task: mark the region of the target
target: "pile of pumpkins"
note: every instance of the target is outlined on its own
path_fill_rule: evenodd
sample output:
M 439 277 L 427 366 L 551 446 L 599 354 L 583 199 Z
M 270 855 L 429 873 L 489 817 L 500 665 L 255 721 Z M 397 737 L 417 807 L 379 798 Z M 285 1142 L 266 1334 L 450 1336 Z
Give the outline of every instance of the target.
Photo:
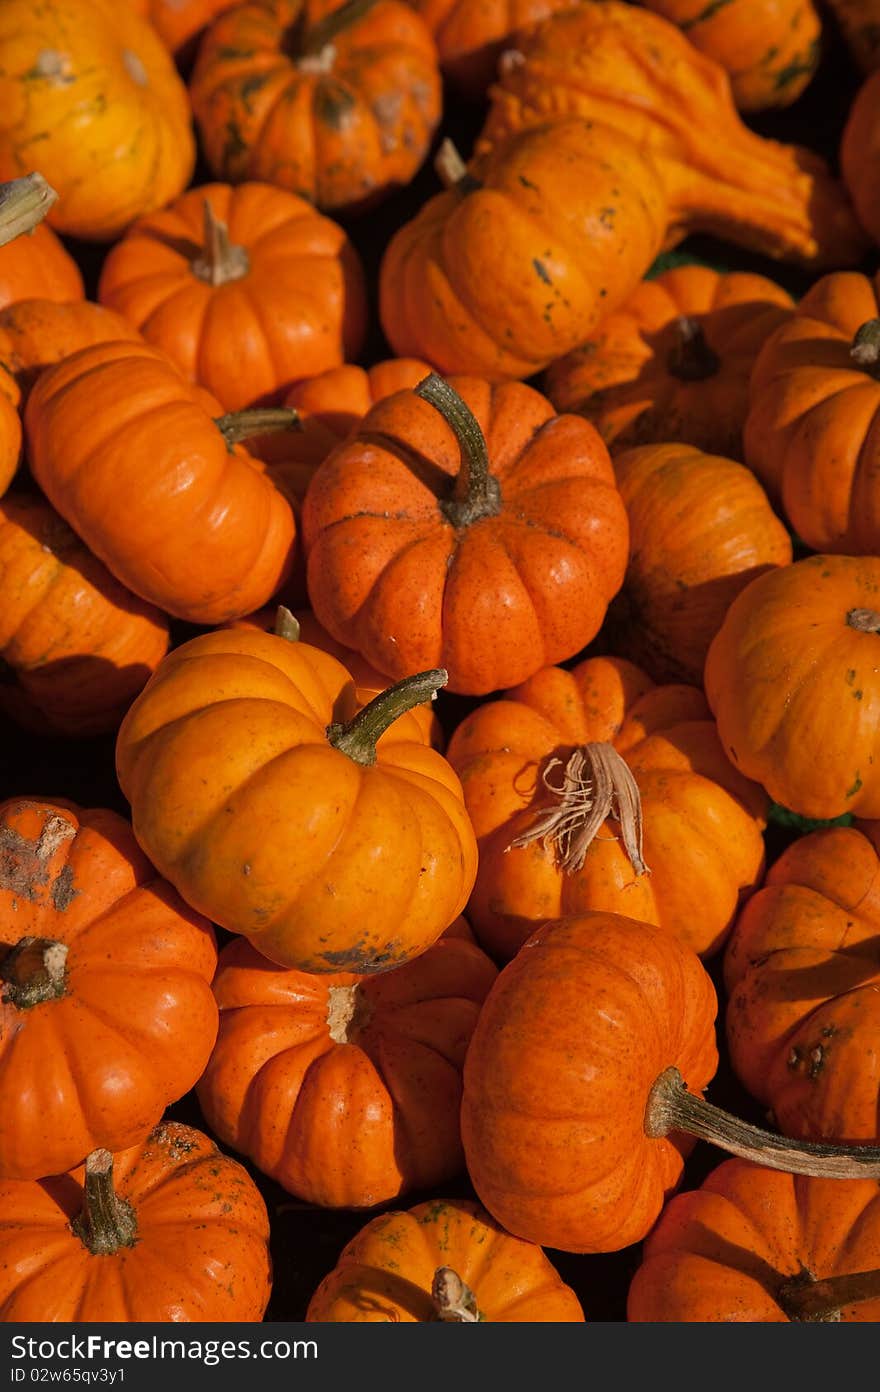
M 271 1318 L 316 1321 L 585 1321 L 604 1258 L 632 1254 L 624 1312 L 631 1321 L 880 1320 L 880 279 L 880 3 L 876 0 L 525 0 L 517 6 L 426 0 L 0 0 L 0 803 L 0 1321 L 262 1321 L 284 1260 L 265 1182 L 305 1214 L 349 1212 L 354 1236 L 326 1258 L 301 1309 L 271 1305 Z M 845 99 L 831 152 L 758 134 L 767 119 L 794 121 L 832 61 Z M 719 1069 L 718 1052 L 767 1127 L 722 1111 L 704 1096 Z M 695 1185 L 685 1164 L 697 1140 L 730 1152 Z M 85 805 L 97 765 L 118 807 Z M 199 1130 L 173 1110 L 189 1096 Z

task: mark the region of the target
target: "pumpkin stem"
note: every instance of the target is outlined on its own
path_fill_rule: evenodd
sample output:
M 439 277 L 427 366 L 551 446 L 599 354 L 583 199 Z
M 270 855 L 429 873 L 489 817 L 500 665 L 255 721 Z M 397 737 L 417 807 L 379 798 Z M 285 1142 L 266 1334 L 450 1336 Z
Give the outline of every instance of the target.
M 730 1153 L 771 1169 L 821 1178 L 880 1178 L 880 1145 L 851 1145 L 796 1140 L 758 1128 L 735 1117 L 688 1090 L 679 1069 L 671 1066 L 658 1076 L 650 1092 L 643 1125 L 647 1136 L 658 1138 L 677 1131 L 701 1138 Z
M 58 194 L 40 173 L 33 172 L 25 176 L 0 183 L 0 248 L 21 235 L 32 233 L 58 199 Z
M 376 761 L 376 744 L 389 727 L 406 712 L 434 697 L 438 689 L 446 685 L 449 674 L 443 669 L 433 669 L 402 680 L 377 695 L 347 723 L 335 722 L 327 727 L 326 734 L 331 745 L 361 765 L 373 765 Z
M 537 815 L 531 827 L 512 841 L 508 849 L 526 846 L 540 839 L 546 850 L 555 852 L 560 869 L 572 875 L 583 867 L 588 849 L 606 820 L 611 816 L 618 822 L 625 851 L 636 875 L 650 873 L 643 859 L 643 824 L 639 789 L 626 762 L 610 743 L 587 743 L 575 749 L 564 766 L 560 782 L 551 781 L 551 772 L 563 764 L 562 758 L 551 758 L 542 773 L 543 787 L 558 801 Z
M 23 937 L 15 946 L 0 948 L 0 980 L 6 985 L 0 998 L 21 1011 L 49 1001 L 61 998 L 65 993 L 68 946 L 60 941 L 33 937 Z
M 672 326 L 675 339 L 674 344 L 667 357 L 667 370 L 679 380 L 689 382 L 705 380 L 717 374 L 720 367 L 720 359 L 708 343 L 703 326 L 695 317 L 682 315 L 676 318 Z
M 880 633 L 880 612 L 868 609 L 857 609 L 849 610 L 846 619 L 848 626 L 858 631 L 868 633 Z
M 480 1322 L 485 1319 L 477 1306 L 475 1294 L 451 1267 L 445 1266 L 437 1269 L 433 1276 L 431 1293 L 437 1319 L 446 1322 Z
M 274 635 L 279 636 L 290 642 L 297 642 L 300 638 L 300 624 L 291 610 L 285 606 L 279 605 L 277 610 L 273 629 Z
M 441 143 L 434 160 L 434 169 L 445 190 L 454 189 L 462 195 L 480 189 L 481 183 L 467 169 L 465 162 L 451 139 L 447 137 Z
M 372 1017 L 373 1008 L 361 989 L 360 982 L 352 985 L 330 987 L 328 991 L 328 1000 L 327 1023 L 329 1036 L 335 1043 L 344 1044 L 353 1043 Z
M 247 250 L 242 246 L 230 243 L 227 225 L 216 216 L 210 202 L 206 197 L 203 207 L 204 226 L 203 245 L 198 256 L 191 261 L 191 269 L 198 278 L 215 287 L 220 286 L 244 277 L 251 270 Z
M 137 1219 L 132 1205 L 116 1195 L 113 1184 L 113 1156 L 107 1149 L 97 1149 L 86 1158 L 83 1200 L 83 1207 L 79 1215 L 71 1224 L 71 1228 L 93 1255 L 112 1255 L 121 1247 L 135 1245 L 137 1230 Z
M 377 0 L 348 0 L 337 9 L 330 12 L 307 31 L 299 47 L 300 56 L 307 59 L 322 56 L 325 49 L 332 45 L 336 37 L 345 30 L 355 24 L 371 10 Z
M 880 318 L 874 318 L 867 321 L 859 327 L 853 339 L 849 354 L 854 362 L 873 376 L 880 376 Z
M 485 518 L 497 515 L 501 508 L 500 485 L 491 473 L 486 442 L 477 420 L 464 401 L 442 377 L 432 372 L 413 391 L 438 411 L 455 435 L 459 446 L 461 465 L 455 480 L 452 497 L 440 502 L 439 506 L 449 522 L 456 528 L 465 528 Z
M 291 408 L 259 408 L 229 413 L 213 420 L 215 424 L 224 436 L 230 454 L 237 443 L 261 434 L 274 434 L 286 431 L 302 430 L 302 423 L 297 412 Z
M 832 1322 L 839 1320 L 841 1310 L 852 1305 L 880 1299 L 880 1268 L 818 1280 L 804 1267 L 799 1275 L 785 1281 L 776 1294 L 777 1301 L 791 1321 Z

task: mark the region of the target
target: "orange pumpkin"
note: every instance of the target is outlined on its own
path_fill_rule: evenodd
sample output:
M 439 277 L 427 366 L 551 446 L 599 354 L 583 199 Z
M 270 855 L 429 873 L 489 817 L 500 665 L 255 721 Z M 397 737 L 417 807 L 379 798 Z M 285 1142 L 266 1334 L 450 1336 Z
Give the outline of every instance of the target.
M 189 379 L 207 388 L 229 412 L 278 397 L 294 381 L 335 367 L 361 350 L 366 320 L 365 288 L 359 259 L 342 229 L 298 197 L 266 184 L 249 183 L 237 188 L 217 183 L 190 189 L 170 206 L 137 222 L 110 252 L 103 265 L 98 292 L 101 302 L 118 311 L 178 364 Z
M 425 23 L 401 0 L 266 0 L 240 5 L 219 17 L 207 32 L 200 47 L 190 86 L 192 104 L 208 163 L 216 175 L 234 182 L 257 178 L 283 187 L 328 210 L 360 206 L 409 183 L 424 160 L 441 113 L 441 85 L 435 46 Z
M 551 16 L 516 38 L 516 47 L 501 59 L 498 81 L 491 91 L 492 106 L 476 149 L 484 150 L 531 126 L 574 114 L 616 128 L 649 154 L 661 177 L 669 203 L 669 231 L 672 242 L 690 231 L 708 232 L 769 256 L 792 260 L 812 267 L 857 265 L 864 255 L 865 241 L 842 187 L 819 156 L 807 149 L 760 138 L 743 124 L 734 106 L 728 75 L 718 63 L 700 53 L 678 27 L 660 16 L 618 0 L 584 0 L 577 7 Z
M 867 818 L 880 818 L 880 680 L 878 676 L 880 561 L 877 557 L 813 556 L 758 577 L 734 600 L 708 654 L 705 670 L 705 692 L 717 720 L 719 737 L 731 761 L 747 777 L 760 782 L 776 802 L 807 818 L 831 819 L 850 811 Z
M 842 176 L 861 223 L 876 244 L 880 239 L 880 201 L 876 189 L 877 176 L 880 169 L 880 78 L 875 72 L 865 82 L 857 93 L 849 111 L 840 146 L 840 160 Z
M 458 91 L 475 101 L 483 99 L 489 85 L 495 77 L 498 58 L 507 39 L 519 28 L 534 23 L 548 15 L 573 6 L 578 0 L 491 0 L 476 5 L 472 0 L 406 0 L 428 24 L 436 43 L 442 69 Z
M 462 782 L 466 803 L 480 846 L 479 868 L 468 914 L 481 942 L 496 956 L 510 958 L 543 920 L 593 909 L 624 913 L 658 925 L 700 953 L 711 953 L 724 941 L 742 896 L 755 887 L 762 871 L 765 798 L 726 761 L 701 691 L 687 686 L 655 687 L 646 675 L 626 660 L 592 657 L 570 671 L 548 667 L 498 701 L 479 706 L 455 729 L 447 753 Z
M 53 505 L 118 579 L 136 594 L 177 617 L 200 623 L 216 623 L 258 608 L 274 594 L 290 570 L 295 527 L 291 507 L 236 440 L 261 429 L 266 416 L 224 417 L 219 403 L 202 389 L 190 385 L 165 354 L 145 343 L 116 343 L 85 348 L 42 373 L 29 399 L 25 418 L 32 472 Z
M 41 170 L 60 196 L 47 218 L 57 230 L 88 239 L 108 240 L 117 236 L 134 218 L 174 198 L 190 180 L 196 158 L 186 91 L 155 31 L 126 5 L 110 0 L 47 0 L 36 7 L 28 0 L 6 0 L 0 20 L 0 178 L 11 178 L 29 171 L 36 142 Z
M 643 0 L 647 8 L 676 24 L 700 52 L 722 66 L 728 73 L 736 106 L 743 112 L 788 106 L 800 96 L 815 74 L 821 55 L 821 22 L 812 0 L 722 0 L 715 4 L 702 0 Z
M 704 266 L 686 265 L 663 272 L 654 279 L 642 282 L 620 310 L 603 319 L 598 330 L 574 351 L 550 365 L 543 386 L 558 411 L 579 411 L 592 421 L 608 445 L 620 447 L 676 441 L 732 459 L 742 459 L 742 429 L 749 402 L 749 379 L 759 350 L 771 333 L 787 318 L 795 303 L 787 292 L 767 278 L 747 272 L 720 273 Z
M 0 1183 L 0 1322 L 113 1323 L 260 1322 L 272 1290 L 268 1214 L 260 1193 L 241 1165 L 226 1156 L 201 1132 L 175 1122 L 161 1123 L 144 1142 L 112 1155 L 106 1150 L 96 1149 L 79 1170 L 39 1182 Z
M 467 1200 L 431 1200 L 406 1211 L 383 1214 L 371 1220 L 345 1247 L 334 1269 L 321 1283 L 311 1299 L 305 1320 L 312 1322 L 584 1322 L 581 1304 L 539 1247 L 508 1235 L 479 1205 Z
M 512 138 L 467 168 L 443 146 L 438 167 L 448 188 L 428 201 L 414 219 L 398 228 L 385 249 L 379 276 L 379 311 L 384 334 L 397 355 L 425 358 L 441 372 L 476 373 L 494 380 L 530 376 L 584 341 L 604 316 L 614 311 L 631 295 L 665 243 L 669 200 L 649 155 L 609 125 L 575 119 L 546 123 Z
M 179 65 L 188 66 L 204 30 L 223 11 L 231 8 L 242 0 L 128 0 L 136 12 L 149 21 L 167 47 L 174 55 Z
M 18 723 L 43 733 L 83 736 L 113 730 L 168 648 L 168 627 L 163 615 L 124 589 L 41 497 L 22 493 L 0 500 L 0 656 L 10 673 L 0 685 L 0 709 Z
M 140 334 L 117 314 L 98 305 L 82 300 L 60 302 L 41 297 L 16 300 L 0 311 L 0 391 L 18 406 L 25 400 L 38 375 L 44 368 L 85 347 L 98 343 L 117 341 L 140 341 Z
M 302 509 L 309 592 L 315 616 L 339 640 L 394 677 L 436 665 L 448 670 L 450 690 L 480 695 L 528 676 L 546 663 L 571 657 L 597 634 L 609 600 L 623 581 L 628 529 L 607 453 L 592 426 L 575 416 L 556 417 L 547 399 L 525 385 L 454 377 L 449 383 L 433 375 L 414 392 L 402 391 L 374 405 L 355 435 L 337 449 L 315 474 Z
M 880 1260 L 880 1191 L 875 1181 L 857 1179 L 845 1182 L 790 1176 L 734 1158 L 714 1169 L 699 1189 L 673 1197 L 645 1242 L 642 1261 L 629 1289 L 627 1318 L 634 1322 L 716 1322 L 877 1321 L 880 1317 L 880 1287 L 876 1278 Z
M 396 716 L 428 699 L 444 680 L 444 672 L 426 672 L 383 693 L 350 720 L 346 719 L 354 687 L 349 672 L 331 656 L 305 644 L 254 631 L 225 629 L 192 640 L 169 653 L 124 719 L 117 742 L 117 770 L 141 846 L 187 900 L 230 931 L 242 933 L 270 960 L 305 972 L 369 974 L 399 965 L 426 950 L 464 909 L 476 873 L 476 846 L 457 778 L 442 755 L 394 727 Z
M 614 457 L 614 469 L 630 523 L 630 557 L 624 586 L 611 609 L 616 649 L 639 662 L 656 681 L 682 681 L 701 686 L 707 651 L 732 601 L 750 581 L 770 568 L 792 562 L 792 541 L 753 474 L 738 463 L 680 444 L 654 444 L 626 451 Z
M 0 389 L 0 497 L 2 497 L 17 472 L 21 455 L 22 439 L 22 426 L 19 412 L 8 397 Z
M 0 247 L 0 309 L 19 300 L 38 297 L 59 302 L 82 301 L 85 293 L 82 275 L 73 257 L 67 252 L 59 238 L 45 223 L 40 223 L 27 237 L 19 237 Z
M 726 1021 L 730 1057 L 736 1072 L 750 1092 L 771 1109 L 781 1130 L 790 1135 L 858 1141 L 880 1136 L 880 968 L 876 948 L 880 926 L 880 822 L 859 831 L 851 827 L 824 828 L 794 842 L 773 865 L 762 888 L 746 906 L 729 941 L 725 959 L 725 977 L 729 998 Z
M 854 555 L 880 553 L 880 448 L 877 444 L 876 416 L 880 408 L 880 303 L 877 284 L 862 274 L 840 272 L 819 279 L 801 300 L 795 314 L 769 337 L 754 364 L 749 411 L 743 431 L 745 460 L 762 481 L 772 499 L 778 498 L 796 534 L 813 550 Z
M 203 1071 L 217 1034 L 218 1013 L 210 986 L 217 958 L 211 925 L 189 910 L 142 856 L 124 819 L 107 810 L 82 811 L 69 804 L 18 798 L 0 804 L 0 1081 L 0 1178 L 30 1181 L 70 1169 L 97 1147 L 119 1149 L 139 1143 L 159 1121 L 166 1106 L 189 1090 Z
M 316 975 L 274 967 L 241 938 L 222 951 L 213 988 L 220 1010 L 220 1031 L 215 1049 L 197 1089 L 200 1105 L 209 1127 L 223 1143 L 248 1156 L 259 1169 L 305 1201 L 331 1207 L 373 1207 L 412 1189 L 429 1189 L 454 1177 L 463 1167 L 459 1125 L 462 1064 L 479 1009 L 497 973 L 461 920 L 417 959 L 397 969 L 366 978 L 348 974 Z

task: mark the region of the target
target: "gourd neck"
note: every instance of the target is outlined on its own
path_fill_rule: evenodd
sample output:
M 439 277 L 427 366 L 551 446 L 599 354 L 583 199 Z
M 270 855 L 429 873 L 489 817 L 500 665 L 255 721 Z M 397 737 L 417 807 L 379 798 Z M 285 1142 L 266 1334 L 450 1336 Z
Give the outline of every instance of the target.
M 0 948 L 0 979 L 4 984 L 1 1000 L 20 1010 L 26 1010 L 38 1005 L 61 998 L 66 993 L 68 945 L 58 941 L 34 937 L 25 937 L 12 947 Z
M 97 1149 L 86 1158 L 82 1210 L 70 1226 L 92 1255 L 100 1256 L 112 1255 L 122 1247 L 130 1247 L 135 1244 L 137 1235 L 137 1219 L 133 1206 L 116 1195 L 113 1183 L 113 1156 L 107 1149 Z
M 455 479 L 451 496 L 439 502 L 440 510 L 455 529 L 465 529 L 486 518 L 498 515 L 502 506 L 500 485 L 491 472 L 486 442 L 476 418 L 463 400 L 445 380 L 432 372 L 413 391 L 436 409 L 453 432 L 459 446 L 460 466 Z
M 217 217 L 209 200 L 205 198 L 203 208 L 203 244 L 198 254 L 190 263 L 193 275 L 215 288 L 243 278 L 250 272 L 250 262 L 246 248 L 230 242 L 227 224 Z
M 680 316 L 673 321 L 672 329 L 674 338 L 673 345 L 667 356 L 666 364 L 668 372 L 679 380 L 685 382 L 696 382 L 706 380 L 717 374 L 720 368 L 720 358 L 709 345 L 703 326 L 697 318 L 690 316 Z
M 442 669 L 433 669 L 405 679 L 380 692 L 347 723 L 335 722 L 327 727 L 326 734 L 330 745 L 361 765 L 368 766 L 375 764 L 377 756 L 376 746 L 379 740 L 395 721 L 408 711 L 434 698 L 437 691 L 448 682 L 448 673 Z

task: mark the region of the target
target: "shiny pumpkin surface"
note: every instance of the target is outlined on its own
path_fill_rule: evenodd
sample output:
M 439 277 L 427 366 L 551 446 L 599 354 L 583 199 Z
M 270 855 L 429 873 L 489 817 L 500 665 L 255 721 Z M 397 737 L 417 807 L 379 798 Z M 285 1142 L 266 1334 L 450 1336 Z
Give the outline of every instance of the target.
M 223 415 L 220 403 L 190 383 L 161 351 L 145 343 L 109 343 L 84 349 L 43 372 L 28 401 L 26 423 L 32 472 L 53 505 L 118 579 L 135 593 L 175 616 L 194 622 L 214 623 L 249 612 L 266 602 L 284 580 L 291 566 L 295 524 L 290 506 L 240 444 L 230 448 L 216 422 Z M 133 495 L 140 500 L 135 517 L 129 504 Z
M 880 962 L 876 951 L 880 926 L 880 823 L 864 823 L 864 832 L 848 826 L 816 831 L 792 844 L 772 866 L 763 887 L 745 907 L 730 938 L 725 957 L 725 978 L 729 999 L 725 1020 L 732 1066 L 750 1092 L 771 1109 L 781 1130 L 791 1136 L 860 1142 L 880 1136 Z
M 757 578 L 734 601 L 708 652 L 704 688 L 717 722 L 720 739 L 731 761 L 745 776 L 760 782 L 775 801 L 803 816 L 828 820 L 850 811 L 861 817 L 880 818 L 880 680 L 877 661 L 880 648 L 880 559 L 870 556 L 812 556 Z
M 200 1105 L 213 1132 L 229 1147 L 250 1157 L 258 1167 L 304 1201 L 331 1207 L 372 1207 L 411 1189 L 431 1189 L 456 1176 L 464 1166 L 459 1129 L 462 1064 L 481 1004 L 497 973 L 461 920 L 415 961 L 376 976 L 316 975 L 276 968 L 241 939 L 223 949 L 213 987 L 220 1009 L 220 1032 L 212 1057 L 197 1089 Z
M 209 986 L 217 962 L 212 926 L 185 906 L 139 852 L 128 824 L 115 813 L 18 797 L 0 804 L 0 944 L 13 949 L 25 937 L 65 945 L 67 950 L 60 996 L 17 1006 L 10 985 L 10 954 L 3 954 L 0 972 L 7 984 L 0 1008 L 0 1175 L 8 1179 L 35 1179 L 70 1169 L 97 1147 L 120 1149 L 143 1140 L 169 1104 L 191 1088 L 204 1069 L 217 1032 L 217 1008 Z
M 112 1253 L 92 1254 L 71 1226 L 83 1208 L 83 1169 L 38 1183 L 0 1182 L 0 1320 L 7 1322 L 212 1323 L 261 1321 L 270 1293 L 269 1222 L 265 1204 L 243 1166 L 221 1153 L 206 1135 L 174 1121 L 160 1124 L 145 1141 L 113 1155 L 113 1180 L 118 1198 L 134 1208 L 138 1227 L 135 1242 Z
M 836 1181 L 788 1175 L 735 1158 L 716 1167 L 698 1190 L 673 1196 L 645 1243 L 644 1258 L 629 1289 L 628 1320 L 638 1322 L 787 1322 L 789 1317 L 779 1300 L 782 1283 L 807 1273 L 817 1281 L 880 1267 L 880 1190 L 875 1180 Z M 880 1316 L 880 1300 L 841 1308 L 840 1321 L 877 1321 Z
M 441 754 L 391 727 L 377 743 L 375 765 L 361 764 L 328 743 L 327 726 L 350 715 L 351 675 L 336 659 L 314 647 L 255 631 L 227 629 L 194 639 L 171 652 L 125 717 L 117 743 L 117 772 L 122 790 L 131 803 L 136 836 L 153 861 L 189 901 L 227 929 L 245 934 L 272 961 L 309 972 L 367 974 L 403 963 L 431 945 L 464 908 L 476 871 L 476 846 L 457 777 Z
M 153 30 L 125 4 L 107 0 L 45 0 L 36 7 L 27 0 L 5 0 L 0 19 L 0 179 L 29 173 L 38 141 L 40 170 L 60 195 L 48 219 L 58 231 L 101 241 L 116 237 L 136 217 L 173 199 L 190 180 L 196 158 L 187 94 L 168 53 Z
M 508 959 L 545 919 L 598 910 L 628 915 L 659 925 L 700 953 L 713 951 L 722 943 L 742 896 L 755 886 L 763 866 L 762 826 L 767 805 L 759 788 L 742 778 L 724 756 L 702 693 L 692 686 L 655 686 L 643 671 L 623 659 L 592 658 L 569 670 L 546 668 L 499 700 L 483 704 L 460 724 L 451 737 L 447 755 L 459 775 L 480 848 L 479 872 L 467 914 L 481 942 L 494 954 Z M 528 830 L 549 801 L 540 777 L 552 759 L 566 760 L 576 746 L 611 741 L 632 770 L 640 793 L 644 831 L 644 859 L 651 873 L 636 874 L 625 852 L 615 821 L 608 821 L 588 849 L 581 870 L 562 870 L 555 848 L 539 840 L 513 847 L 514 838 Z
M 677 266 L 641 283 L 620 310 L 603 319 L 599 329 L 573 351 L 550 366 L 543 385 L 558 411 L 579 411 L 592 421 L 608 445 L 619 448 L 680 441 L 710 453 L 741 460 L 743 420 L 748 410 L 750 374 L 761 346 L 795 306 L 790 294 L 771 280 L 746 272 L 720 273 L 706 266 Z
M 0 247 L 0 304 L 4 307 L 19 300 L 40 297 L 62 303 L 84 300 L 84 287 L 82 275 L 76 262 L 55 233 L 44 223 L 39 223 L 30 235 L 20 236 Z
M 394 678 L 440 665 L 449 672 L 449 690 L 480 695 L 529 676 L 547 662 L 571 657 L 597 634 L 608 602 L 623 581 L 628 527 L 606 450 L 591 425 L 575 416 L 556 417 L 549 402 L 533 389 L 515 382 L 494 387 L 485 380 L 453 377 L 448 383 L 472 411 L 488 449 L 489 469 L 501 496 L 493 512 L 460 522 L 448 509 L 464 466 L 454 430 L 438 409 L 412 392 L 399 392 L 374 406 L 355 433 L 322 464 L 312 481 L 302 510 L 309 590 L 314 613 L 332 635 Z
M 478 1204 L 462 1200 L 431 1200 L 408 1211 L 383 1214 L 366 1225 L 345 1247 L 334 1270 L 323 1280 L 311 1300 L 306 1318 L 310 1322 L 430 1322 L 438 1317 L 430 1293 L 436 1268 L 448 1265 L 473 1291 L 482 1322 L 583 1322 L 584 1315 L 576 1295 L 562 1281 L 541 1248 L 506 1234 Z
M 297 196 L 267 184 L 251 182 L 234 188 L 227 184 L 207 184 L 189 190 L 167 208 L 138 221 L 112 249 L 103 263 L 98 291 L 101 302 L 119 312 L 181 367 L 188 379 L 207 388 L 229 412 L 278 397 L 295 381 L 335 367 L 362 348 L 366 317 L 365 292 L 361 264 L 342 228 Z M 207 202 L 229 245 L 211 248 L 204 223 Z
M 668 932 L 616 914 L 587 913 L 544 924 L 502 972 L 483 1006 L 465 1063 L 462 1133 L 469 1173 L 481 1202 L 509 1232 L 530 1241 L 574 1252 L 612 1252 L 640 1240 L 653 1225 L 669 1193 L 679 1181 L 689 1142 L 683 1135 L 647 1138 L 643 1125 L 649 1092 L 658 1075 L 671 1065 L 678 1068 L 691 1092 L 702 1092 L 718 1066 L 714 1030 L 716 1000 L 711 981 L 695 955 Z
M 277 184 L 329 210 L 363 204 L 409 182 L 426 156 L 441 110 L 441 86 L 435 46 L 425 23 L 401 0 L 381 0 L 353 7 L 345 22 L 328 32 L 326 27 L 341 10 L 340 0 L 265 0 L 259 4 L 243 4 L 218 18 L 201 43 L 190 86 L 192 103 L 207 161 L 217 175 L 235 182 L 253 178 Z

